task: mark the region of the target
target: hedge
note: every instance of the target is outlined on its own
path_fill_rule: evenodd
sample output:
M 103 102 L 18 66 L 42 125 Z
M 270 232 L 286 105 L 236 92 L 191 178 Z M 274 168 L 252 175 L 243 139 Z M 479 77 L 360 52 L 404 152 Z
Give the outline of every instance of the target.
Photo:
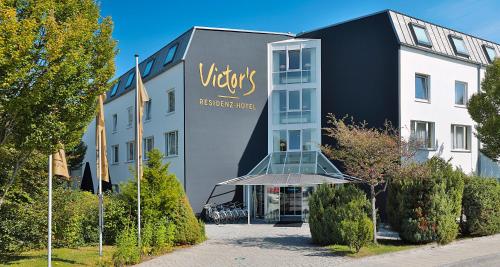
M 493 179 L 477 177 L 471 177 L 466 180 L 462 201 L 463 213 L 465 215 L 465 219 L 462 224 L 463 233 L 475 236 L 492 235 L 490 234 L 500 233 L 500 183 Z

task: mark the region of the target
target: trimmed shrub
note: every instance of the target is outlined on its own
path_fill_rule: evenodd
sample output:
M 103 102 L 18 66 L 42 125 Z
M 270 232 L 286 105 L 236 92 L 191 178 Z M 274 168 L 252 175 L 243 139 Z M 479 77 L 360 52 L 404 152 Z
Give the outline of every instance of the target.
M 141 257 L 139 249 L 137 243 L 137 232 L 135 228 L 129 226 L 122 231 L 117 237 L 116 242 L 116 250 L 113 254 L 113 261 L 115 266 L 122 266 L 126 265 L 135 264 L 139 262 Z
M 348 185 L 333 187 L 326 185 L 320 185 L 311 196 L 309 200 L 310 213 L 309 220 L 310 229 L 313 242 L 322 245 L 339 244 L 348 245 L 358 251 L 364 245 L 373 240 L 373 224 L 369 218 L 370 204 L 364 193 L 353 185 Z
M 130 224 L 131 224 L 131 219 L 129 214 L 131 209 L 127 206 L 127 202 L 124 201 L 119 195 L 110 193 L 112 194 L 104 194 L 104 221 L 103 242 L 106 244 L 111 245 L 115 244 L 118 234 Z
M 500 183 L 493 179 L 477 177 L 471 177 L 466 180 L 464 190 L 462 204 L 465 220 L 462 224 L 463 233 L 475 236 L 492 235 L 490 234 L 500 233 Z
M 436 241 L 441 244 L 445 244 L 454 240 L 458 233 L 458 225 L 457 221 L 460 215 L 463 187 L 464 187 L 463 174 L 460 170 L 454 170 L 451 164 L 437 157 L 433 157 L 421 166 L 412 166 L 410 171 L 404 172 L 403 177 L 397 177 L 389 187 L 388 208 L 388 213 L 389 221 L 394 229 L 399 230 L 401 238 L 407 242 L 416 243 L 426 243 Z M 417 172 L 413 170 L 421 169 Z

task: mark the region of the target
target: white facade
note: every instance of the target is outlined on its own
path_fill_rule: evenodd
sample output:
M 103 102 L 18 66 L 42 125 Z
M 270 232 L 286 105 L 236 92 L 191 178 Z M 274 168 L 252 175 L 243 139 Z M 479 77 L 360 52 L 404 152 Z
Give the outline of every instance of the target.
M 399 52 L 400 98 L 400 122 L 402 137 L 409 138 L 412 134 L 412 121 L 429 122 L 433 124 L 433 133 L 430 133 L 432 145 L 419 150 L 417 157 L 420 161 L 434 156 L 439 156 L 447 160 L 451 159 L 453 165 L 460 168 L 466 173 L 476 173 L 478 157 L 478 140 L 474 135 L 474 122 L 470 116 L 465 105 L 455 104 L 455 87 L 457 82 L 466 84 L 466 94 L 468 99 L 479 90 L 481 80 L 484 76 L 485 69 L 479 65 L 404 46 L 402 46 Z M 428 100 L 416 98 L 416 75 L 428 77 Z M 453 130 L 453 125 L 465 126 L 472 130 L 472 134 L 466 132 L 465 148 L 455 148 L 462 145 L 462 140 L 456 140 L 454 149 Z M 455 138 L 459 139 L 463 135 L 455 133 Z M 413 129 L 415 135 L 415 123 Z M 424 124 L 420 124 L 423 130 Z
M 166 156 L 166 132 L 178 131 L 177 138 L 178 154 L 164 157 L 164 162 L 170 162 L 169 171 L 175 174 L 181 183 L 184 184 L 184 91 L 184 67 L 182 62 L 144 83 L 151 101 L 151 118 L 148 120 L 144 119 L 143 134 L 144 139 L 153 137 L 154 147 L 159 149 Z M 112 101 L 105 103 L 104 108 L 106 127 L 107 149 L 110 176 L 113 184 L 119 184 L 134 178 L 129 168 L 135 169 L 134 160 L 128 160 L 127 142 L 134 142 L 135 137 L 134 122 L 129 126 L 128 109 L 134 110 L 135 96 L 135 88 L 119 96 Z M 93 119 L 82 139 L 87 146 L 87 152 L 83 162 L 89 162 L 95 191 L 97 189 L 97 184 L 95 168 L 96 162 L 95 146 L 95 121 Z M 168 112 L 168 100 L 167 93 L 173 91 L 175 95 L 175 108 L 174 112 Z M 114 162 L 114 146 L 118 146 L 118 162 Z M 116 113 L 117 120 L 116 131 L 114 131 L 113 117 Z M 142 164 L 148 164 L 145 159 Z

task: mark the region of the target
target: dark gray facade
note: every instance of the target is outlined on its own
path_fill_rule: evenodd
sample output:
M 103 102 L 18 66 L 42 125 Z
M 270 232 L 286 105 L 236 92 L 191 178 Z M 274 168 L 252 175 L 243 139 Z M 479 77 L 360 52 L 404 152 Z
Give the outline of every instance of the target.
M 206 29 L 195 29 L 185 60 L 185 182 L 185 189 L 193 207 L 197 210 L 203 206 L 209 197 L 212 190 L 217 183 L 246 174 L 261 160 L 267 155 L 267 86 L 267 43 L 293 38 L 287 35 Z M 236 193 L 232 192 L 211 200 L 220 203 L 233 199 Z M 233 190 L 233 187 L 218 187 L 214 195 Z M 227 77 L 222 73 L 229 67 L 229 89 L 226 84 Z M 207 81 L 213 63 L 212 78 Z M 203 64 L 202 75 L 200 78 L 200 63 Z

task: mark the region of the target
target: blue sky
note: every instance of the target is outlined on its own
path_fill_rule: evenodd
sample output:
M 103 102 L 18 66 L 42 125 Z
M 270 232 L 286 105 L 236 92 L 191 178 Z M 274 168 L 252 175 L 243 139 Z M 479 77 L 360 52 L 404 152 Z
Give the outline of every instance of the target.
M 379 0 L 367 1 L 334 1 L 312 0 L 264 1 L 260 0 L 232 1 L 221 0 L 217 1 L 188 1 L 144 0 L 140 1 L 126 0 L 100 0 L 102 16 L 111 16 L 115 25 L 113 37 L 118 41 L 119 54 L 116 58 L 116 77 L 122 74 L 134 65 L 134 54 L 139 54 L 142 59 L 158 50 L 179 35 L 193 26 L 203 26 L 297 33 L 339 22 L 386 9 L 393 9 L 422 19 L 496 42 L 500 44 L 500 19 L 498 11 L 500 7 L 500 0 L 462 0 L 428 1 Z

